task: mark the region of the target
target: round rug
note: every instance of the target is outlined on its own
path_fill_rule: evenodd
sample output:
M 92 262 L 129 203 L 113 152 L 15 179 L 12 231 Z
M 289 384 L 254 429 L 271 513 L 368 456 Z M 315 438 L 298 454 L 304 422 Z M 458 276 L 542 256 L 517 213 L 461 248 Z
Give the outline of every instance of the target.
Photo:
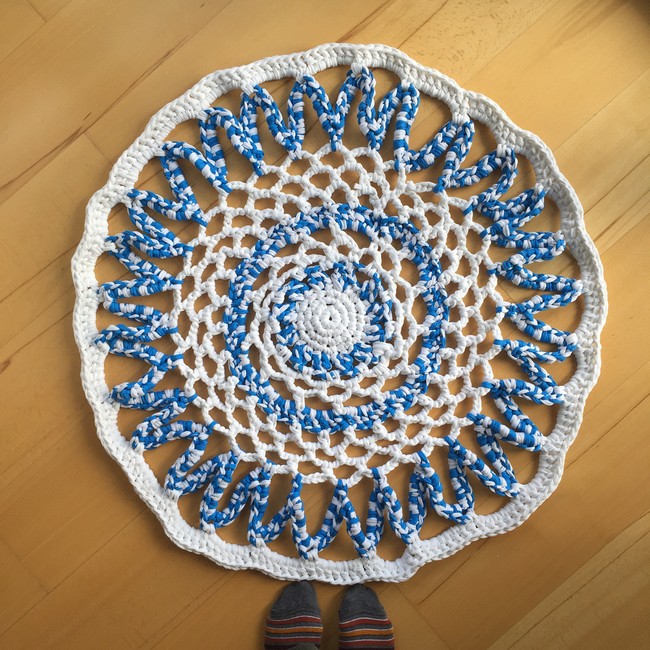
M 599 336 L 607 310 L 601 263 L 585 229 L 581 205 L 548 149 L 536 136 L 515 126 L 496 104 L 387 46 L 332 44 L 213 73 L 157 113 L 112 169 L 108 182 L 88 203 L 84 235 L 72 263 L 77 296 L 73 325 L 82 360 L 82 382 L 95 416 L 99 437 L 175 543 L 230 568 L 254 568 L 279 578 L 354 583 L 369 580 L 403 581 L 428 561 L 445 558 L 476 539 L 505 532 L 521 524 L 554 490 L 562 475 L 565 452 L 578 432 L 585 401 L 599 371 Z

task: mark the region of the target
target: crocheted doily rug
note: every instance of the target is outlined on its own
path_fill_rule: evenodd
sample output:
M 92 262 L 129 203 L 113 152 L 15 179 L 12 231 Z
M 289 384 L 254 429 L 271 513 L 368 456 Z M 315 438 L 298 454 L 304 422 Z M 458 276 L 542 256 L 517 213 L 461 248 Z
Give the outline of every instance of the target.
M 562 475 L 564 454 L 578 431 L 585 399 L 599 371 L 599 334 L 605 317 L 606 301 L 600 261 L 584 227 L 581 205 L 547 148 L 537 137 L 514 126 L 496 104 L 385 46 L 325 45 L 301 54 L 275 57 L 209 75 L 153 117 L 142 134 L 117 161 L 106 184 L 88 203 L 84 236 L 72 263 L 77 295 L 74 325 L 82 360 L 82 378 L 102 442 L 177 544 L 231 568 L 251 567 L 284 579 L 314 579 L 336 583 L 407 579 L 425 562 L 448 556 L 475 539 L 504 532 L 522 523 L 553 491 Z

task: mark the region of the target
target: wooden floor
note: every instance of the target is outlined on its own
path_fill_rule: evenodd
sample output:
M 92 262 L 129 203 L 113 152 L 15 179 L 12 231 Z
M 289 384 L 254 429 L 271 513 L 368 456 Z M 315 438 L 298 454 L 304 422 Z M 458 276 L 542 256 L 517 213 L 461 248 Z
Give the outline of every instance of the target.
M 1 0 L 0 5 L 0 202 L 2 274 L 0 281 L 0 397 L 4 419 L 0 441 L 0 647 L 4 648 L 261 647 L 262 618 L 283 584 L 255 572 L 231 572 L 175 547 L 164 535 L 156 519 L 137 498 L 117 465 L 105 454 L 95 434 L 92 413 L 83 396 L 70 316 L 74 300 L 69 261 L 82 233 L 85 203 L 106 179 L 112 163 L 142 130 L 149 116 L 208 72 L 275 54 L 303 50 L 323 42 L 387 43 L 497 101 L 517 124 L 538 134 L 550 147 L 584 204 L 587 227 L 601 254 L 609 289 L 610 312 L 603 336 L 603 373 L 588 402 L 581 433 L 568 456 L 565 476 L 555 495 L 520 528 L 506 535 L 475 543 L 451 558 L 424 567 L 406 584 L 375 585 L 393 621 L 399 648 L 650 648 L 650 484 L 648 480 L 650 417 L 650 366 L 647 341 L 650 331 L 650 221 L 648 217 L 650 60 L 650 5 L 643 0 L 377 1 L 281 2 L 170 0 Z M 324 648 L 336 648 L 335 622 L 341 587 L 317 586 L 327 631 Z

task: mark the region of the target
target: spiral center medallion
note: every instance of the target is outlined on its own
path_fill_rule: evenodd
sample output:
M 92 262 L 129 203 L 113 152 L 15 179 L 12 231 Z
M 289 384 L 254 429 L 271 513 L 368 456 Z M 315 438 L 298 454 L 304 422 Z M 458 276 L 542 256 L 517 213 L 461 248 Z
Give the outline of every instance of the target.
M 374 424 L 411 407 L 439 367 L 439 350 L 445 344 L 442 325 L 446 316 L 445 294 L 439 282 L 440 268 L 431 247 L 411 222 L 343 204 L 300 214 L 290 224 L 278 224 L 269 231 L 268 237 L 258 243 L 251 256 L 240 263 L 229 288 L 230 305 L 224 319 L 227 330 L 225 337 L 231 360 L 230 367 L 242 388 L 257 399 L 258 405 L 269 415 L 290 425 L 298 425 L 313 433 L 332 433 L 348 429 L 371 429 Z M 379 250 L 388 246 L 399 246 L 419 270 L 419 280 L 415 289 L 426 305 L 426 315 L 421 331 L 421 347 L 412 363 L 405 366 L 400 386 L 381 391 L 373 400 L 361 405 L 338 404 L 331 408 L 316 409 L 280 395 L 274 388 L 269 377 L 253 363 L 250 353 L 252 342 L 246 323 L 252 313 L 261 309 L 269 314 L 266 321 L 268 349 L 261 350 L 264 355 L 275 357 L 302 380 L 317 382 L 359 382 L 368 376 L 387 375 L 389 362 L 403 356 L 404 346 L 400 333 L 404 316 L 398 304 L 395 280 L 372 259 L 367 264 L 359 254 L 314 256 L 305 254 L 296 256 L 293 268 L 273 284 L 260 290 L 254 286 L 262 273 L 282 263 L 281 253 L 285 246 L 300 244 L 307 248 L 315 234 L 324 230 L 340 237 L 348 231 L 359 233 L 369 240 L 368 250 Z

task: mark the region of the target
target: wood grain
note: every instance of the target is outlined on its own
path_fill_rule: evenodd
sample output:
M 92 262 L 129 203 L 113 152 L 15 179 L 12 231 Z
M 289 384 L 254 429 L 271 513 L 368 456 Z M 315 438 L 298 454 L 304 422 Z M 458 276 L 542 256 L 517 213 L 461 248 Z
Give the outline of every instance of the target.
M 646 107 L 650 93 L 650 10 L 643 0 L 350 1 L 262 3 L 251 0 L 113 0 L 10 0 L 0 3 L 0 131 L 4 148 L 0 163 L 1 278 L 0 283 L 0 395 L 4 416 L 0 446 L 0 647 L 5 648 L 261 647 L 262 620 L 283 584 L 255 572 L 229 572 L 173 546 L 96 439 L 92 413 L 83 396 L 71 323 L 74 294 L 68 264 L 83 230 L 84 206 L 93 192 L 103 185 L 114 159 L 138 136 L 151 114 L 210 71 L 328 42 L 387 43 L 497 101 L 517 124 L 538 134 L 550 147 L 584 205 L 586 225 L 601 254 L 608 283 L 610 311 L 603 337 L 603 373 L 588 402 L 581 431 L 568 456 L 565 475 L 556 493 L 524 525 L 509 534 L 476 543 L 446 560 L 423 567 L 408 583 L 376 586 L 394 623 L 399 648 L 642 648 L 650 644 L 650 541 L 649 429 L 650 409 L 650 301 L 648 192 L 650 135 Z M 343 589 L 317 585 L 326 628 L 323 648 L 336 648 L 336 611 Z

